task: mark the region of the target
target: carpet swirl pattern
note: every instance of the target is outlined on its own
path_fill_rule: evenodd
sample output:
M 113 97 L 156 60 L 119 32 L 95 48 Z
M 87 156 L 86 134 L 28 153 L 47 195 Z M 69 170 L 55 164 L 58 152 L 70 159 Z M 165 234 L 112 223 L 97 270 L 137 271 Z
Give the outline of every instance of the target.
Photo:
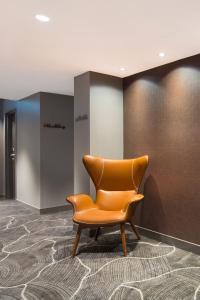
M 59 213 L 39 215 L 26 206 L 16 201 L 0 200 L 0 300 L 85 300 L 187 300 L 200 300 L 200 256 L 157 241 L 143 236 L 140 242 L 136 241 L 133 231 L 127 230 L 127 243 L 128 257 L 123 257 L 119 234 L 117 231 L 102 233 L 97 241 L 89 237 L 88 232 L 83 233 L 79 248 L 79 253 L 74 259 L 69 256 L 75 234 L 71 219 L 72 211 L 64 211 Z

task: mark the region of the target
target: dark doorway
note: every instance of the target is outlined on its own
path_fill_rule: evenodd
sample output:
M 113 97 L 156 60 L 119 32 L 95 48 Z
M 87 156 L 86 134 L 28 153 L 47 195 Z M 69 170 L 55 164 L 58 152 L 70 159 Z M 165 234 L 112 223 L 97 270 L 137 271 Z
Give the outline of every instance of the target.
M 6 176 L 6 189 L 5 187 L 6 193 L 6 198 L 11 199 L 15 199 L 15 189 L 16 191 L 15 184 L 15 174 L 16 154 L 16 114 L 15 110 L 10 112 L 6 113 L 5 118 L 5 146 L 5 150 L 6 158 L 5 156 L 6 162 L 5 166 Z

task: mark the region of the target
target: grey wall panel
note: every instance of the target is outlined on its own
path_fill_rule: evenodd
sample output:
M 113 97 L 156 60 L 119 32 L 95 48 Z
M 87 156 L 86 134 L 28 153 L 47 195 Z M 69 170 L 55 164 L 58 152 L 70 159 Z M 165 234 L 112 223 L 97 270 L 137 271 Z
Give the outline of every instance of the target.
M 74 124 L 73 97 L 61 95 L 45 93 L 38 93 L 25 98 L 19 101 L 4 101 L 3 110 L 0 111 L 3 115 L 3 119 L 0 118 L 0 175 L 0 195 L 5 183 L 5 155 L 4 151 L 5 113 L 12 110 L 16 109 L 17 115 L 17 148 L 16 171 L 16 199 L 39 209 L 65 205 L 66 195 L 74 193 L 73 168 L 74 140 L 73 131 Z M 43 123 L 59 123 L 66 126 L 66 130 L 44 128 Z
M 73 170 L 74 152 L 74 124 L 73 122 L 74 118 L 73 97 L 69 96 L 46 93 L 40 93 L 41 109 L 41 114 L 40 127 L 41 133 L 40 140 L 41 146 L 40 150 L 41 158 L 41 208 L 46 208 L 60 206 L 66 204 L 65 199 L 67 195 L 73 194 L 74 190 Z M 65 129 L 49 128 L 44 127 L 44 123 L 49 123 L 52 125 L 57 123 L 66 127 Z
M 114 159 L 123 159 L 123 94 L 122 79 L 117 77 L 98 73 L 94 72 L 90 72 L 90 153 L 91 155 Z M 93 197 L 95 197 L 95 190 L 92 181 L 90 187 L 90 192 Z
M 124 123 L 125 145 L 125 158 L 147 154 L 151 157 L 144 187 L 145 199 L 137 214 L 137 221 L 139 225 L 153 230 L 189 241 L 200 244 L 199 224 L 200 220 L 200 190 L 199 186 L 200 170 L 200 160 L 199 156 L 200 148 L 200 59 L 200 55 L 199 55 L 140 73 L 124 79 Z
M 90 72 L 90 154 L 109 158 L 122 159 L 123 157 L 123 96 L 122 79 L 117 77 L 107 75 L 93 72 Z
M 18 102 L 17 125 L 17 170 L 16 168 L 17 176 L 17 199 L 27 204 L 40 209 L 40 95 L 36 94 L 22 100 Z
M 87 154 L 106 157 L 109 158 L 121 159 L 123 156 L 123 94 L 122 79 L 120 78 L 104 74 L 93 72 L 87 72 L 75 78 L 75 164 L 75 193 L 88 193 L 95 197 L 94 185 L 89 181 L 89 176 L 84 167 L 82 161 L 83 155 Z M 78 117 L 83 117 L 85 114 L 87 118 L 82 120 Z
M 87 72 L 75 78 L 74 86 L 74 189 L 75 193 L 90 193 L 90 183 L 88 175 L 83 165 L 82 160 L 83 155 L 90 153 L 90 119 L 89 121 L 90 115 L 89 107 L 90 91 L 90 74 L 91 73 Z M 88 119 L 82 120 L 76 120 L 79 118 L 87 114 Z

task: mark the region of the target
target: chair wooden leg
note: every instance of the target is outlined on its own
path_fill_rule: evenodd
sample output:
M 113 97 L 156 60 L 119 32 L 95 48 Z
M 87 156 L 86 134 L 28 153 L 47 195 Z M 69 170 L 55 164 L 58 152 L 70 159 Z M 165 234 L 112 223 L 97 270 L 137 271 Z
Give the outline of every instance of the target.
M 133 220 L 130 220 L 130 224 L 137 237 L 138 240 L 142 239 L 141 238 L 139 234 L 137 229 L 132 221 Z
M 98 227 L 95 234 L 95 240 L 97 241 L 100 231 L 100 227 Z
M 81 234 L 81 228 L 82 230 L 81 225 L 78 225 L 77 233 L 76 236 L 73 247 L 72 252 L 72 257 L 75 257 L 76 253 L 80 238 Z
M 125 228 L 125 224 L 123 223 L 121 223 L 120 226 L 121 233 L 122 247 L 124 255 L 125 257 L 127 255 L 126 244 Z

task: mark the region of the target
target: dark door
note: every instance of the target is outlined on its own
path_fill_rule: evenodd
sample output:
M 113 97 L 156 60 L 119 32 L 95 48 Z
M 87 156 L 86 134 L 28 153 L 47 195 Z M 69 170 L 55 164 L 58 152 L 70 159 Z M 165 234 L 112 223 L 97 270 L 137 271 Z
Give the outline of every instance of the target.
M 6 117 L 5 135 L 6 145 L 6 194 L 6 198 L 11 199 L 15 199 L 15 189 L 16 191 L 15 184 L 15 174 L 16 154 L 16 115 L 15 111 L 11 111 L 13 112 L 8 112 L 5 117 Z

